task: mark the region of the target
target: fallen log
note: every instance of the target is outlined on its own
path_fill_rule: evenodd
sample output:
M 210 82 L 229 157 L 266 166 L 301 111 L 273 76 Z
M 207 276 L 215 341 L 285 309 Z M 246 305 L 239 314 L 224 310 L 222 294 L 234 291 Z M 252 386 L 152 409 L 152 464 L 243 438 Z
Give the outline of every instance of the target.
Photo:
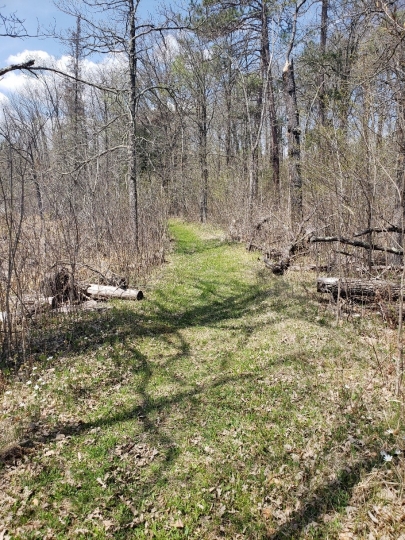
M 35 315 L 42 312 L 51 310 L 55 299 L 51 296 L 47 297 L 39 295 L 31 295 L 27 294 L 22 296 L 21 303 L 21 307 L 26 315 L 30 316 Z
M 307 265 L 302 265 L 304 266 L 296 265 L 290 265 L 287 271 L 304 272 L 314 271 L 323 272 L 329 272 L 330 270 L 330 265 L 322 265 L 311 264 Z
M 76 304 L 65 304 L 55 310 L 58 314 L 59 313 L 67 314 L 82 311 L 103 311 L 113 308 L 107 302 L 103 301 L 100 302 L 94 299 L 92 299 Z
M 285 257 L 287 258 L 282 259 L 281 258 L 279 262 L 273 262 L 268 259 L 264 258 L 263 260 L 266 267 L 271 270 L 274 275 L 283 275 L 285 271 L 289 268 L 289 261 L 290 261 L 289 257 Z
M 142 300 L 144 296 L 141 290 L 132 289 L 128 289 L 124 290 L 118 287 L 112 286 L 105 286 L 101 285 L 91 284 L 86 290 L 86 294 L 91 297 L 96 299 L 99 298 L 116 298 L 134 300 Z
M 405 291 L 401 289 L 400 284 L 377 279 L 369 280 L 362 280 L 351 278 L 323 277 L 317 279 L 317 292 L 322 293 L 331 293 L 336 299 L 338 295 L 340 286 L 340 296 L 343 298 L 351 298 L 367 300 L 371 301 L 380 299 L 391 300 L 397 300 L 401 295 L 401 291 L 403 296 Z
M 10 306 L 9 311 L 0 311 L 0 324 L 4 323 L 9 317 L 14 321 L 18 323 L 22 321 L 25 318 L 29 318 L 34 316 L 52 310 L 54 299 L 53 297 L 46 297 L 41 295 L 25 294 L 20 298 L 13 296 L 10 299 Z

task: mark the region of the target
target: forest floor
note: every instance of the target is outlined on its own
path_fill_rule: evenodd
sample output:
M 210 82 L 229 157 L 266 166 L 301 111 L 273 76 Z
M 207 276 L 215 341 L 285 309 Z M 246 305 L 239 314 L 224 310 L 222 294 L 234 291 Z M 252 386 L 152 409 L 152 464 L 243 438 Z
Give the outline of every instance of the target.
M 341 322 L 315 291 L 315 274 L 288 273 L 282 277 L 273 277 L 254 254 L 246 252 L 243 245 L 225 242 L 221 230 L 173 221 L 169 227 L 174 240 L 169 262 L 158 270 L 148 285 L 143 302 L 116 301 L 111 310 L 59 318 L 45 328 L 37 328 L 39 353 L 15 377 L 3 378 L 0 407 L 0 539 L 140 538 L 175 539 L 386 539 L 405 540 L 404 458 L 405 434 L 401 402 L 394 398 L 396 335 L 377 315 L 353 316 Z

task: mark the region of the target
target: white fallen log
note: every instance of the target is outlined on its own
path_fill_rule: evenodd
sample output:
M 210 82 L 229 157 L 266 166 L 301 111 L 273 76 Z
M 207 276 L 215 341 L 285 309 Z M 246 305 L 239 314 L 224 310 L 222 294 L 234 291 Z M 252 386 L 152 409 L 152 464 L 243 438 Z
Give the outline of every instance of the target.
M 118 287 L 112 286 L 108 286 L 92 284 L 86 289 L 86 294 L 91 297 L 96 299 L 99 298 L 105 299 L 106 298 L 115 298 L 133 300 L 142 300 L 144 295 L 141 290 L 132 289 L 128 289 L 124 290 Z
M 94 299 L 90 299 L 92 300 L 85 301 L 81 303 L 75 304 L 64 304 L 53 311 L 60 313 L 66 314 L 73 313 L 81 311 L 104 311 L 112 308 L 113 307 L 104 301 L 100 302 Z
M 346 298 L 350 297 L 375 300 L 375 299 L 396 300 L 402 295 L 404 296 L 404 292 L 401 288 L 400 284 L 377 279 L 371 280 L 366 280 L 349 278 L 341 279 L 334 277 L 323 277 L 317 279 L 317 292 L 322 293 L 332 293 L 336 298 L 340 290 L 340 296 Z
M 25 318 L 30 317 L 52 310 L 53 306 L 53 297 L 46 297 L 41 295 L 25 294 L 20 298 L 13 296 L 10 299 L 10 307 L 9 312 L 5 311 L 0 311 L 0 324 L 5 323 L 9 317 L 16 322 L 20 322 Z

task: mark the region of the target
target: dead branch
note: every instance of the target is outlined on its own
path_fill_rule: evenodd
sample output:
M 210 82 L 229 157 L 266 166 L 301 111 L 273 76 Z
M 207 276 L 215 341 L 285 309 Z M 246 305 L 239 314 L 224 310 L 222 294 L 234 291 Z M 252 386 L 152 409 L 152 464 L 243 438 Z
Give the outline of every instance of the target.
M 380 228 L 376 227 L 374 228 L 370 228 L 360 232 L 353 235 L 354 237 L 358 237 L 363 236 L 367 234 L 374 233 L 392 233 L 390 232 L 398 233 L 402 233 L 404 232 L 402 228 L 395 226 L 388 226 L 390 227 Z
M 0 69 L 0 77 L 12 71 L 19 70 L 29 69 L 33 67 L 36 61 L 32 59 L 28 61 L 23 63 L 11 65 L 5 68 Z
M 398 255 L 403 255 L 403 250 L 398 248 L 390 247 L 385 247 L 372 243 L 368 243 L 360 241 L 350 239 L 338 236 L 322 237 L 310 236 L 308 240 L 311 243 L 316 243 L 323 242 L 327 243 L 336 242 L 340 242 L 340 243 L 369 250 L 381 251 Z

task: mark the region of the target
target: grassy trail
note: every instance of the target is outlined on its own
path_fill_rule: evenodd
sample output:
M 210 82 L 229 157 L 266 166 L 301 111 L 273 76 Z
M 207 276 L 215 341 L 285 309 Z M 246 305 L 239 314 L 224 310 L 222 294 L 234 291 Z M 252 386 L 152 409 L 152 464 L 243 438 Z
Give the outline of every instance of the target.
M 256 257 L 238 245 L 225 243 L 217 231 L 175 221 L 170 225 L 175 247 L 169 263 L 159 271 L 141 303 L 117 302 L 112 310 L 75 319 L 49 331 L 47 350 L 25 374 L 22 381 L 12 383 L 0 400 L 0 439 L 10 435 L 0 470 L 0 532 L 13 538 L 258 539 L 370 538 L 375 530 L 397 539 L 403 527 L 396 513 L 401 512 L 402 458 L 394 453 L 404 435 L 400 417 L 387 385 L 390 366 L 373 361 L 373 346 L 379 359 L 392 357 L 389 338 L 373 342 L 375 331 L 389 335 L 380 323 L 360 319 L 338 326 L 310 291 L 314 276 L 271 277 Z M 381 460 L 381 449 L 394 455 L 392 462 Z M 377 514 L 376 507 L 390 510 Z M 13 443 L 17 432 L 19 445 Z

